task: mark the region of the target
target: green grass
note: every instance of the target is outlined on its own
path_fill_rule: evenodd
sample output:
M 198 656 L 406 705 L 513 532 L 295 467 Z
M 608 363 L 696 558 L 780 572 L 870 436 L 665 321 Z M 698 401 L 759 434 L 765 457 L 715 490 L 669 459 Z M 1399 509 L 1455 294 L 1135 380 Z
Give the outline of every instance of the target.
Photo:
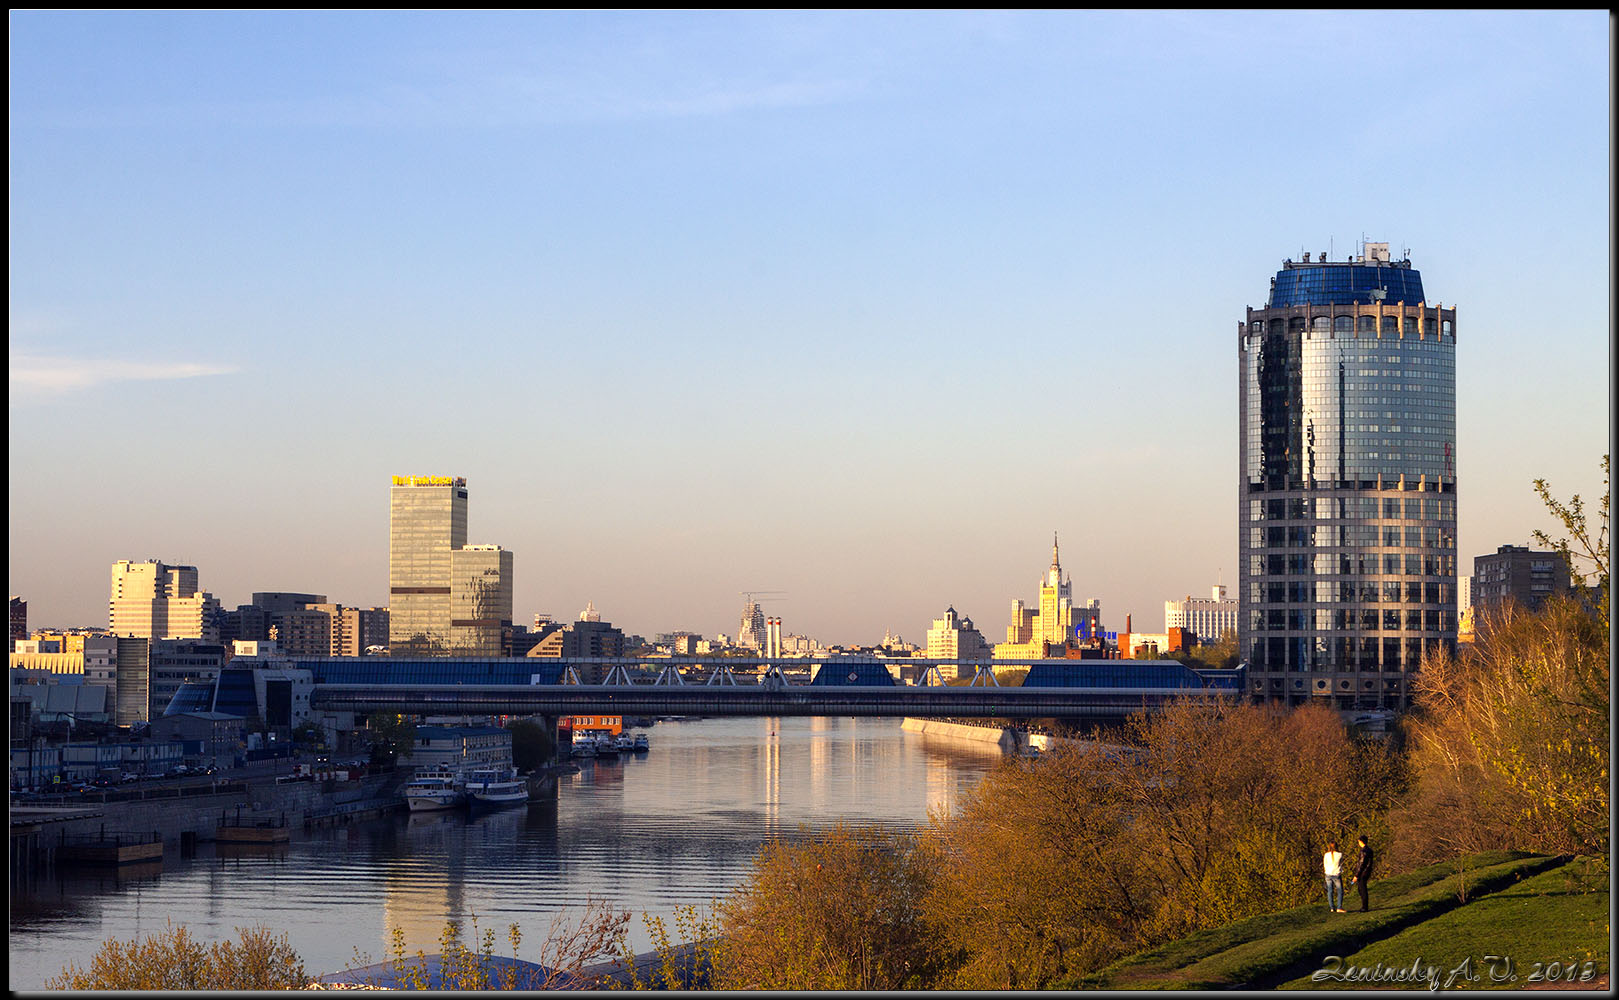
M 1469 958 L 1471 963 L 1451 981 L 1455 989 L 1509 989 L 1526 987 L 1539 962 L 1542 976 L 1552 973 L 1551 963 L 1558 963 L 1555 983 L 1567 983 L 1569 962 L 1588 978 L 1610 972 L 1609 929 L 1609 894 L 1607 874 L 1585 859 L 1580 859 L 1475 899 L 1444 914 L 1373 943 L 1345 957 L 1337 969 L 1409 968 L 1414 962 L 1439 969 L 1442 983 Z M 1287 989 L 1363 989 L 1368 983 L 1331 980 L 1314 981 L 1307 975 L 1282 984 Z
M 1078 988 L 1143 989 L 1174 989 L 1269 988 L 1319 968 L 1324 956 L 1355 954 L 1372 943 L 1459 907 L 1455 863 L 1444 863 L 1385 880 L 1372 882 L 1370 913 L 1328 914 L 1323 902 L 1274 913 L 1199 932 L 1122 960 L 1071 985 Z M 1497 891 L 1567 860 L 1509 852 L 1493 852 L 1469 858 L 1467 879 L 1473 896 Z

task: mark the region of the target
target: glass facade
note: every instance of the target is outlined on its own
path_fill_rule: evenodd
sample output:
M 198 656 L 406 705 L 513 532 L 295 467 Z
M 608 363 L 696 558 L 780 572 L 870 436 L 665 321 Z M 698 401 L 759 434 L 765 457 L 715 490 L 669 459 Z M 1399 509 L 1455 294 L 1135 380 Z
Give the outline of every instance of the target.
M 1416 304 L 1424 301 L 1420 273 L 1410 267 L 1409 262 L 1392 262 L 1289 264 L 1276 277 L 1269 305 L 1273 308 L 1301 305 L 1317 306 L 1375 302 L 1380 294 L 1384 301 Z
M 1239 327 L 1240 395 L 1239 549 L 1241 560 L 1239 635 L 1253 696 L 1300 702 L 1317 697 L 1342 708 L 1403 707 L 1410 694 L 1408 675 L 1435 645 L 1454 645 L 1456 629 L 1455 310 L 1423 304 L 1419 273 L 1405 265 L 1323 264 L 1287 267 L 1277 275 L 1269 307 L 1249 311 Z
M 462 480 L 453 485 L 395 485 L 390 489 L 389 646 L 394 655 L 446 655 L 452 647 L 452 553 L 467 543 L 467 488 Z

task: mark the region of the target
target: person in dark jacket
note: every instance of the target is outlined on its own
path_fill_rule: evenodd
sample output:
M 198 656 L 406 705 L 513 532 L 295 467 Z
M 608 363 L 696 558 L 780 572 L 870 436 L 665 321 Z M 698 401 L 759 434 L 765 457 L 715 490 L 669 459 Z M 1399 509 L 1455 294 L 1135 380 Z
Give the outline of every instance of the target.
M 1352 883 L 1357 887 L 1362 904 L 1361 911 L 1365 912 L 1369 910 L 1369 898 L 1368 893 L 1369 877 L 1374 861 L 1374 852 L 1368 845 L 1366 837 L 1362 836 L 1357 839 L 1360 853 L 1355 874 L 1352 877 Z

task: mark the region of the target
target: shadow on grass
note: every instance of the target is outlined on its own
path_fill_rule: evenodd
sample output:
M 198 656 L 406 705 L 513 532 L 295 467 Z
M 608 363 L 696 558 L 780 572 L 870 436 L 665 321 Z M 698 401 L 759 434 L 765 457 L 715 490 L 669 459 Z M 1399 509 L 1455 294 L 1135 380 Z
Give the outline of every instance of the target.
M 1146 989 L 1179 988 L 1270 988 L 1319 967 L 1323 954 L 1350 954 L 1373 942 L 1461 905 L 1456 889 L 1457 864 L 1448 862 L 1373 883 L 1372 895 L 1377 904 L 1369 913 L 1322 914 L 1322 904 L 1316 903 L 1202 931 L 1131 957 L 1069 985 L 1080 988 Z M 1473 897 L 1507 888 L 1523 878 L 1570 860 L 1512 852 L 1490 852 L 1469 858 L 1465 869 L 1468 892 Z

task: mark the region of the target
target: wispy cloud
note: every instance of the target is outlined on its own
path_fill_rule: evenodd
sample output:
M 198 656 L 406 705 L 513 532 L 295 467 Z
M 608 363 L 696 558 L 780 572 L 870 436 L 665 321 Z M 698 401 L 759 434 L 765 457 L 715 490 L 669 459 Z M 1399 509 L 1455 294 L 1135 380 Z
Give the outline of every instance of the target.
M 235 373 L 236 366 L 188 362 L 157 362 L 105 359 L 69 358 L 30 354 L 11 354 L 9 386 L 13 393 L 36 396 L 55 395 L 91 388 L 110 383 L 128 381 L 169 380 Z

